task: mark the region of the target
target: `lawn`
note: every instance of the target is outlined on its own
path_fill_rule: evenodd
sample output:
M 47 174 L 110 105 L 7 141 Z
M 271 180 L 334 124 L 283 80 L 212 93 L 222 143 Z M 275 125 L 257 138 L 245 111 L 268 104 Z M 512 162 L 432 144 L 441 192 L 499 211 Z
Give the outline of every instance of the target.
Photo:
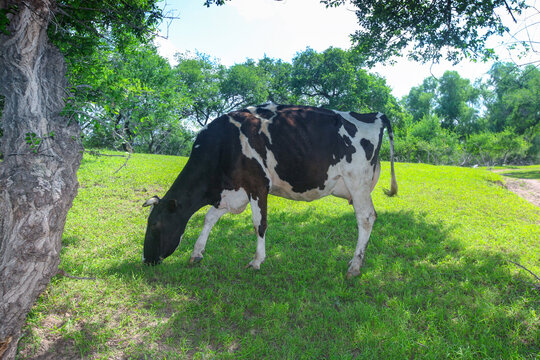
M 60 268 L 71 275 L 95 278 L 87 281 L 56 276 L 29 314 L 17 358 L 154 359 L 445 359 L 538 359 L 540 348 L 540 290 L 534 276 L 509 261 L 517 262 L 536 274 L 540 274 L 540 210 L 501 186 L 502 177 L 488 170 L 400 163 L 396 165 L 399 195 L 388 199 L 381 190 L 390 184 L 388 163 L 383 163 L 381 178 L 372 196 L 379 217 L 374 226 L 361 277 L 348 281 L 345 274 L 356 243 L 356 222 L 351 206 L 344 200 L 330 197 L 310 203 L 295 202 L 271 196 L 269 201 L 266 261 L 259 271 L 244 268 L 255 252 L 256 243 L 249 207 L 242 215 L 225 215 L 211 232 L 203 262 L 189 266 L 190 253 L 204 221 L 204 208 L 192 218 L 179 249 L 160 266 L 146 267 L 140 262 L 148 209 L 140 206 L 151 195 L 163 195 L 186 162 L 186 158 L 137 154 L 116 174 L 124 159 L 116 157 L 101 157 L 85 154 L 79 173 L 80 190 L 66 222 Z

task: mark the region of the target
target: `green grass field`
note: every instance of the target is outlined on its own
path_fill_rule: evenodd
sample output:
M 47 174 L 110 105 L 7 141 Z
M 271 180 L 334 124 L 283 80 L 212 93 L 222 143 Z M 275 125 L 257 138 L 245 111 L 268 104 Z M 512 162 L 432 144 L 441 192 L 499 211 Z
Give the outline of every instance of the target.
M 271 196 L 269 203 L 269 224 L 267 234 L 267 258 L 260 271 L 244 268 L 255 252 L 256 243 L 249 208 L 241 215 L 225 215 L 212 231 L 203 262 L 192 267 L 188 264 L 193 245 L 203 225 L 204 208 L 193 217 L 179 249 L 160 266 L 146 267 L 140 262 L 148 209 L 140 206 L 151 195 L 163 195 L 184 165 L 186 158 L 135 154 L 124 169 L 113 175 L 124 159 L 85 155 L 79 174 L 80 188 L 66 225 L 60 267 L 71 275 L 96 278 L 88 281 L 56 276 L 29 315 L 17 358 L 86 359 L 413 359 L 538 359 L 540 351 L 540 290 L 534 276 L 507 260 L 514 261 L 540 275 L 540 210 L 499 185 L 502 177 L 487 170 L 399 163 L 396 169 L 400 191 L 397 197 L 387 198 L 381 190 L 390 186 L 389 165 L 384 162 L 381 177 L 373 195 L 377 215 L 361 276 L 349 281 L 344 277 L 356 243 L 356 222 L 352 208 L 345 200 L 330 197 L 310 203 L 294 202 Z

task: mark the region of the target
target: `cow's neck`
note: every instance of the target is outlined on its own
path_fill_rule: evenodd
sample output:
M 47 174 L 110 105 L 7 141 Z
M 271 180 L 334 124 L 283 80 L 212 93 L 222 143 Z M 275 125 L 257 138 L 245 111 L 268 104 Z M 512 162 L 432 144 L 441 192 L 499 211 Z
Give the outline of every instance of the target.
M 172 199 L 176 200 L 183 210 L 189 213 L 188 218 L 202 207 L 211 203 L 208 198 L 208 179 L 202 174 L 198 174 L 197 169 L 192 166 L 188 163 L 175 181 L 163 199 Z

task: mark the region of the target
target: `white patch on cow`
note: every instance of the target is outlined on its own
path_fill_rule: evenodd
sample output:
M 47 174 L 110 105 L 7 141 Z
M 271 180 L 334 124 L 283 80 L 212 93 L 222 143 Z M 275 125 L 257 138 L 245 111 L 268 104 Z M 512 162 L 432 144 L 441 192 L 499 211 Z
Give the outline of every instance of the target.
M 251 199 L 250 204 L 251 204 L 253 224 L 257 235 L 257 246 L 255 255 L 252 261 L 247 265 L 256 269 L 260 269 L 260 265 L 264 262 L 265 258 L 265 233 L 261 237 L 258 230 L 262 220 L 261 210 L 256 199 Z
M 273 111 L 276 115 L 278 110 L 277 109 L 278 105 L 272 102 L 269 103 L 265 105 L 267 106 L 261 107 L 261 108 L 272 111 L 272 113 Z
M 343 117 L 347 121 L 356 127 L 357 131 L 353 139 L 349 137 L 344 127 L 340 128 L 339 134 L 343 136 L 345 133 L 350 139 L 357 150 L 357 154 L 359 149 L 363 156 L 363 159 L 366 160 L 366 155 L 365 151 L 360 144 L 361 139 L 367 139 L 373 144 L 374 148 L 377 148 L 379 141 L 379 136 L 381 129 L 384 125 L 381 118 L 384 115 L 380 112 L 375 115 L 375 119 L 374 123 L 368 123 L 360 121 L 356 119 L 349 112 L 337 111 L 333 111 Z M 372 157 L 375 155 L 373 153 Z
M 200 144 L 198 144 L 194 146 L 194 149 L 196 149 L 200 147 Z
M 239 129 L 241 128 L 241 123 L 235 120 L 231 117 L 229 115 L 229 122 L 234 125 Z
M 211 230 L 213 227 L 222 216 L 229 211 L 227 208 L 221 208 L 211 207 L 207 213 L 205 217 L 204 224 L 203 228 L 195 244 L 191 257 L 191 261 L 199 260 L 203 257 L 203 253 Z
M 268 127 L 272 123 L 273 119 L 277 114 L 276 109 L 277 111 L 277 105 L 271 103 L 262 108 L 262 106 L 259 108 L 268 110 L 273 111 L 273 115 L 269 118 L 265 118 L 261 116 L 261 115 L 257 113 L 257 108 L 252 106 L 246 108 L 253 116 L 260 120 L 260 129 L 258 133 L 260 134 L 262 133 L 269 139 L 269 143 L 272 144 L 272 140 Z M 269 105 L 274 110 L 268 109 Z
M 230 212 L 237 214 L 243 212 L 249 202 L 248 196 L 246 192 L 242 187 L 237 190 L 224 190 L 221 194 L 221 198 L 218 209 L 225 209 Z
M 270 144 L 272 144 L 272 139 L 268 128 L 272 123 L 273 119 L 276 115 L 275 114 L 269 119 L 265 119 L 261 118 L 261 127 L 259 131 L 259 134 L 262 133 L 268 138 Z
M 270 179 L 269 172 L 268 174 L 268 169 L 264 166 L 264 162 L 259 153 L 254 149 L 250 145 L 247 137 L 241 130 L 241 123 L 229 117 L 229 121 L 239 129 L 239 138 L 242 150 L 243 155 L 250 159 L 255 159 L 259 164 L 263 170 L 267 178 Z M 268 155 L 268 149 L 267 152 Z

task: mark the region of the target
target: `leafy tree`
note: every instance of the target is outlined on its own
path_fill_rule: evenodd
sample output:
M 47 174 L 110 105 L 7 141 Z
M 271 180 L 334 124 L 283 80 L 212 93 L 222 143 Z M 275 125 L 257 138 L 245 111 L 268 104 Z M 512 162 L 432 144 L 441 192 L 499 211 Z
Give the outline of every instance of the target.
M 406 108 L 411 114 L 416 122 L 427 116 L 431 115 L 434 111 L 437 84 L 437 80 L 433 77 L 425 78 L 421 85 L 411 88 L 408 95 L 404 99 L 404 103 Z
M 121 2 L 85 1 L 33 1 L 8 0 L 0 2 L 0 94 L 5 97 L 2 119 L 3 135 L 0 151 L 6 155 L 0 166 L 0 271 L 0 296 L 2 303 L 0 311 L 0 356 L 4 359 L 14 358 L 25 317 L 37 297 L 57 272 L 62 233 L 67 213 L 77 190 L 76 173 L 81 161 L 80 128 L 76 122 L 62 114 L 66 98 L 66 67 L 63 54 L 49 42 L 49 36 L 68 58 L 68 64 L 73 64 L 76 58 L 84 59 L 95 52 L 97 45 L 104 37 L 118 44 L 134 37 L 142 40 L 154 28 L 161 18 L 161 11 L 153 0 L 126 0 Z
M 471 105 L 475 105 L 479 96 L 479 92 L 471 85 L 469 80 L 463 78 L 455 71 L 446 71 L 438 81 L 438 85 L 436 103 L 436 112 L 442 120 L 442 126 L 447 129 L 454 130 L 462 136 L 475 130 L 476 120 L 478 119 L 477 110 Z
M 225 70 L 220 86 L 220 91 L 223 98 L 226 111 L 228 111 L 249 105 L 255 105 L 266 101 L 269 95 L 262 72 L 258 68 L 254 61 L 250 60 L 242 64 L 236 64 Z
M 502 35 L 508 30 L 497 13 L 497 9 L 505 9 L 512 14 L 518 14 L 527 7 L 524 0 L 496 0 L 492 1 L 458 0 L 409 1 L 395 0 L 351 0 L 356 12 L 360 29 L 352 35 L 353 42 L 369 64 L 387 60 L 400 55 L 402 51 L 407 51 L 410 58 L 419 61 L 430 61 L 437 62 L 444 58 L 456 63 L 465 57 L 483 60 L 493 58 L 494 54 L 493 49 L 487 47 L 486 40 L 493 35 Z M 321 0 L 329 6 L 337 6 L 348 3 L 344 0 Z
M 212 119 L 222 114 L 241 107 L 258 104 L 266 101 L 269 95 L 264 72 L 257 67 L 256 63 L 250 60 L 242 64 L 237 64 L 228 68 L 210 59 L 208 55 L 198 54 L 195 58 L 180 54 L 177 58 L 179 62 L 175 69 L 178 84 L 184 86 L 188 89 L 188 94 L 191 99 L 191 104 L 186 115 L 196 121 L 200 126 L 204 126 Z
M 291 80 L 292 90 L 299 102 L 309 105 L 322 106 L 338 110 L 369 111 L 384 111 L 391 98 L 391 90 L 386 84 L 385 80 L 379 76 L 370 74 L 362 68 L 363 64 L 355 52 L 347 51 L 332 47 L 320 53 L 309 48 L 297 54 L 292 63 Z
M 141 45 L 136 43 L 125 47 L 122 51 L 106 45 L 95 55 L 96 66 L 100 71 L 99 76 L 87 71 L 78 72 L 77 75 L 86 75 L 78 81 L 83 81 L 88 85 L 77 91 L 76 101 L 67 111 L 74 111 L 83 125 L 86 138 L 84 143 L 94 147 L 116 147 L 121 146 L 126 150 L 136 148 L 140 151 L 157 152 L 167 140 L 167 136 L 179 128 L 182 111 L 188 106 L 190 101 L 186 88 L 175 83 L 173 72 L 167 60 L 158 55 L 154 45 Z
M 292 91 L 291 83 L 293 66 L 289 63 L 281 60 L 280 59 L 276 60 L 266 57 L 258 61 L 257 66 L 261 72 L 262 79 L 266 84 L 266 88 L 268 92 L 268 100 L 275 103 L 286 104 L 294 104 L 299 102 L 296 95 Z
M 491 130 L 498 132 L 502 131 L 506 128 L 511 127 L 519 134 L 524 134 L 531 135 L 540 131 L 539 125 L 540 119 L 540 70 L 533 66 L 528 66 L 522 69 L 511 63 L 496 63 L 489 72 L 490 76 L 488 84 L 492 90 L 491 98 L 487 102 L 489 122 Z
M 192 100 L 188 111 L 186 115 L 192 117 L 201 126 L 205 126 L 209 120 L 223 113 L 225 108 L 222 99 L 220 89 L 221 80 L 225 71 L 224 67 L 203 54 L 198 54 L 194 59 L 187 54 L 177 54 L 178 65 L 174 69 L 177 82 L 177 86 L 185 86 L 188 91 L 188 95 Z

